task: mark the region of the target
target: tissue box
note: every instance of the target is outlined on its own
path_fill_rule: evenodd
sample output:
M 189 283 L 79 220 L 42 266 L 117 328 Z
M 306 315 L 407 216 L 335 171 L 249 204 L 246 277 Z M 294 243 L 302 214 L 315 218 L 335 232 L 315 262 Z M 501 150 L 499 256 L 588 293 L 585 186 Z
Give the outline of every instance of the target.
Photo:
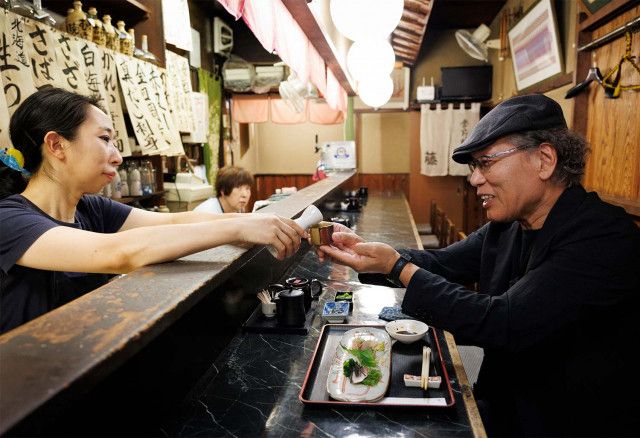
M 331 301 L 326 303 L 325 303 L 322 314 L 323 319 L 329 323 L 344 323 L 349 313 L 349 302 L 339 302 Z

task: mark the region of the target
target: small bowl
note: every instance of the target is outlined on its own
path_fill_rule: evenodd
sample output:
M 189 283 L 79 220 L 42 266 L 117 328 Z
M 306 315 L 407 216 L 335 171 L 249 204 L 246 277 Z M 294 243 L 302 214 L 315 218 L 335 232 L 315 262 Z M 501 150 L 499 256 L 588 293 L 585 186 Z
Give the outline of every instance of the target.
M 409 344 L 422 339 L 429 329 L 428 325 L 420 321 L 414 320 L 395 320 L 397 321 L 392 321 L 386 324 L 385 328 L 389 335 L 402 343 Z
M 327 322 L 332 323 L 341 323 L 345 321 L 348 316 L 349 312 L 349 302 L 339 302 L 331 301 L 325 303 L 322 314 L 322 318 Z

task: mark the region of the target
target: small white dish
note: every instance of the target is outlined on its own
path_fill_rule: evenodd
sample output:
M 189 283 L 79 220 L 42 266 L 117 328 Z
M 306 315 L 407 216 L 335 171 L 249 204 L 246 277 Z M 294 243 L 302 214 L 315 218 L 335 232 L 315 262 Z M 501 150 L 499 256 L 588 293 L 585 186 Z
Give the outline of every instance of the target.
M 385 325 L 385 329 L 390 336 L 402 343 L 409 344 L 422 339 L 429 329 L 429 326 L 423 322 L 415 320 L 396 320 L 390 322 Z

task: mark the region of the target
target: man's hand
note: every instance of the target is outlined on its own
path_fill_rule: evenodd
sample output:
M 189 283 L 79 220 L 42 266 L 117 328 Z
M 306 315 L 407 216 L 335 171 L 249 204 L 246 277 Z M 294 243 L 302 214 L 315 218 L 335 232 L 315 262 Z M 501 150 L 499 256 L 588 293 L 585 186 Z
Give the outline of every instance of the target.
M 244 242 L 271 245 L 276 249 L 277 253 L 276 257 L 280 260 L 293 255 L 298 249 L 300 245 L 300 237 L 307 237 L 307 233 L 300 226 L 290 219 L 269 214 L 248 214 L 234 220 L 238 222 L 240 240 Z
M 358 272 L 377 273 L 381 273 L 385 274 L 389 273 L 400 256 L 398 252 L 392 247 L 384 243 L 374 242 L 368 243 L 354 233 L 334 232 L 332 239 L 334 243 L 330 246 L 324 245 L 318 248 L 318 252 L 322 261 L 327 257 L 338 263 L 351 267 Z

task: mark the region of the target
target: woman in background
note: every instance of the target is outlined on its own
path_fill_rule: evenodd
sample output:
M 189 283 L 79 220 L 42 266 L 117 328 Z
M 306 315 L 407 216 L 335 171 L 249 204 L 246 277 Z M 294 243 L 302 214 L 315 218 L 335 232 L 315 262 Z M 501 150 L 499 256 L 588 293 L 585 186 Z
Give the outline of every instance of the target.
M 94 99 L 56 88 L 44 88 L 29 96 L 14 113 L 10 122 L 11 142 L 24 158 L 24 165 L 17 169 L 0 164 L 0 303 L 0 333 L 8 331 L 106 283 L 112 274 L 127 273 L 145 265 L 168 261 L 223 244 L 241 242 L 273 245 L 280 260 L 295 253 L 305 232 L 290 219 L 264 214 L 236 214 L 224 215 L 201 212 L 156 213 L 134 208 L 94 194 L 112 181 L 122 158 L 113 141 L 114 132 L 111 121 Z
M 225 166 L 217 172 L 215 188 L 217 197 L 208 199 L 196 207 L 193 211 L 199 211 L 213 213 L 240 213 L 244 212 L 251 196 L 251 190 L 254 180 L 252 174 L 248 171 L 240 167 L 230 166 Z

